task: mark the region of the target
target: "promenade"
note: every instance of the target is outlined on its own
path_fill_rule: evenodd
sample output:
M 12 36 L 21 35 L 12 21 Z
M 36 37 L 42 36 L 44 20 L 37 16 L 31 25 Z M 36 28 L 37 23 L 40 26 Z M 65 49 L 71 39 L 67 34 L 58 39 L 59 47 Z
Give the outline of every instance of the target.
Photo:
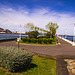
M 58 39 L 60 43 L 60 45 L 32 45 L 20 44 L 20 48 L 27 50 L 34 53 L 34 54 L 38 54 L 36 55 L 48 58 L 56 59 L 56 64 L 57 68 L 56 66 L 57 70 L 56 68 L 57 72 L 57 75 L 69 75 L 67 68 L 67 63 L 65 63 L 64 59 L 75 59 L 75 47 L 68 43 L 59 38 Z M 0 46 L 10 47 L 8 46 L 12 47 L 10 46 L 14 47 L 18 47 L 18 43 L 17 45 L 16 41 L 8 41 L 4 42 L 0 42 Z
M 58 39 L 60 43 L 60 45 L 30 45 L 20 44 L 20 48 L 25 49 L 34 53 L 39 54 L 46 55 L 47 56 L 51 56 L 64 55 L 75 55 L 75 47 L 68 43 L 59 38 Z M 9 41 L 5 42 L 0 42 L 0 46 L 4 46 L 9 47 L 7 46 L 17 47 L 18 46 L 16 42 L 17 41 Z

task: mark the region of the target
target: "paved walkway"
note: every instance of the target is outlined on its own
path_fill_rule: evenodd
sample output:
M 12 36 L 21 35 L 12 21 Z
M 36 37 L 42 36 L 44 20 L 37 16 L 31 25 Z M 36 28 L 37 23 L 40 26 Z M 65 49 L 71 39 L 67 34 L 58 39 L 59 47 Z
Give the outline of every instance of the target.
M 27 49 L 25 50 L 31 51 L 35 53 L 42 54 L 49 56 L 53 56 L 62 55 L 75 55 L 75 47 L 71 46 L 72 45 L 64 41 L 59 38 L 58 38 L 60 42 L 60 45 L 49 45 L 45 46 L 31 45 L 26 45 L 20 44 L 20 48 Z M 5 42 L 1 42 L 0 45 L 1 46 L 10 46 L 17 47 L 17 43 L 14 41 L 9 41 Z

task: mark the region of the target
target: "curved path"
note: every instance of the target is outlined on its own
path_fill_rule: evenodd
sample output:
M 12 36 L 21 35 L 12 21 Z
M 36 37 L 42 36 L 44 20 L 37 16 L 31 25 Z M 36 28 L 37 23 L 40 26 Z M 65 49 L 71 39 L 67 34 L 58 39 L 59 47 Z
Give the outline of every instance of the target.
M 38 45 L 28 45 L 20 44 L 20 48 L 25 49 L 32 52 L 39 54 L 42 54 L 47 56 L 51 56 L 64 55 L 75 55 L 75 47 L 72 46 L 68 43 L 59 38 L 58 38 L 60 42 L 60 45 L 42 45 L 44 46 Z M 14 41 L 9 41 L 5 42 L 1 42 L 0 45 L 1 46 L 6 46 L 7 47 L 8 46 L 17 47 L 17 43 Z

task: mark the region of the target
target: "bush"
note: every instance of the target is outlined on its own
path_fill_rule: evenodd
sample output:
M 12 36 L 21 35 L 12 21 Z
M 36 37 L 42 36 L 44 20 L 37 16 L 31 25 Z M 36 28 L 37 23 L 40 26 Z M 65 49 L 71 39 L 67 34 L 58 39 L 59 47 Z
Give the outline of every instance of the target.
M 29 52 L 25 51 L 27 50 L 23 50 L 19 49 L 19 51 L 17 48 L 7 47 L 8 48 L 2 47 L 4 48 L 0 47 L 0 67 L 3 67 L 9 71 L 14 72 L 22 71 L 24 69 L 28 69 L 26 68 L 30 65 L 32 58 L 33 55 Z
M 48 40 L 49 39 L 44 38 L 43 41 L 43 43 L 47 44 Z
M 37 41 L 37 39 L 33 38 L 31 40 L 32 43 L 36 43 Z
M 56 39 L 54 37 L 53 42 L 56 42 Z
M 27 38 L 27 42 L 30 43 L 31 43 L 31 39 L 29 38 Z
M 41 37 L 39 40 L 38 38 L 38 43 L 41 44 L 42 44 L 43 39 L 42 41 Z
M 38 38 L 36 37 L 40 34 L 39 33 L 38 31 L 31 31 L 31 33 L 30 31 L 28 35 L 29 37 L 30 38 Z
M 52 44 L 53 40 L 54 39 L 49 38 L 48 41 L 49 44 Z
M 22 37 L 22 41 L 25 42 L 28 40 L 26 39 L 28 38 Z

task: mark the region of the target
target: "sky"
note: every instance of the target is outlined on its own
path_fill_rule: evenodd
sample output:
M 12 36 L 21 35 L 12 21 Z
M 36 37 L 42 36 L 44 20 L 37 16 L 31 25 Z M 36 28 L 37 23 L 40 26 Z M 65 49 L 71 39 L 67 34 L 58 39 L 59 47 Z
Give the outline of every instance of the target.
M 46 25 L 50 22 L 57 23 L 59 27 L 57 31 L 57 34 L 63 34 L 74 35 L 74 30 L 75 14 L 75 0 L 0 0 L 0 27 L 2 28 L 11 30 L 13 32 L 20 32 L 21 29 L 21 32 L 24 32 L 28 30 L 25 28 L 24 29 L 24 25 L 28 23 L 32 23 L 36 26 L 41 28 L 46 29 L 45 25 Z M 20 26 L 21 24 L 21 28 Z

